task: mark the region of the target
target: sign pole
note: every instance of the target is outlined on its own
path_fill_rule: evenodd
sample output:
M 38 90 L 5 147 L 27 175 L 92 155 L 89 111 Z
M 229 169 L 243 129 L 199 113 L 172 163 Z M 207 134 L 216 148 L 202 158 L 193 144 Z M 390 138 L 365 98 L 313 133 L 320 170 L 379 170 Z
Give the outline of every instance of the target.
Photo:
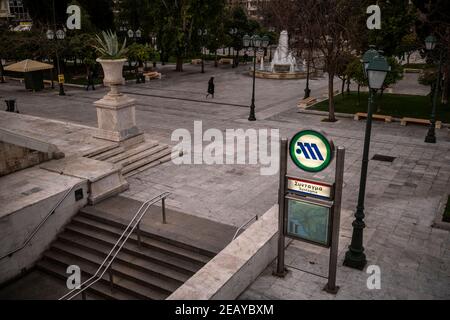
M 329 264 L 329 271 L 328 282 L 324 289 L 326 292 L 334 294 L 338 292 L 339 288 L 336 284 L 337 263 L 338 249 L 339 240 L 340 220 L 341 206 L 342 200 L 343 178 L 344 170 L 345 152 L 345 148 L 341 147 L 337 148 L 336 166 L 335 181 L 335 185 L 334 206 L 332 218 L 332 234 Z
M 278 198 L 279 210 L 279 215 L 278 246 L 277 270 L 273 274 L 279 277 L 284 277 L 287 272 L 284 261 L 285 255 L 285 240 L 284 231 L 285 207 L 286 199 L 285 201 L 286 189 L 287 161 L 288 143 L 287 139 L 281 139 L 280 144 L 280 169 L 279 192 Z

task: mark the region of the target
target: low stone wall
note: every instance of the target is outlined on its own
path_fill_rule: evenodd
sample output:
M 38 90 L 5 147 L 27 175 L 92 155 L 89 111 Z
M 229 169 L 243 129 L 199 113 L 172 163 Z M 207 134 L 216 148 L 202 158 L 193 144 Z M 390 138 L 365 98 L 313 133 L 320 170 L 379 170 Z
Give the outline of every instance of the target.
M 1 237 L 0 246 L 0 257 L 21 246 L 27 238 L 56 204 L 73 185 L 79 184 L 76 189 L 82 188 L 84 196 L 82 200 L 76 201 L 74 194 L 75 190 L 65 199 L 54 213 L 36 234 L 28 245 L 10 257 L 6 257 L 0 260 L 0 284 L 19 276 L 34 265 L 62 229 L 80 209 L 87 204 L 88 186 L 88 181 L 72 177 L 65 178 L 70 180 L 70 184 L 62 191 L 23 207 L 7 215 L 0 217 L 0 233 Z
M 214 300 L 223 299 L 228 300 L 237 298 L 260 274 L 276 257 L 277 253 L 278 233 L 278 205 L 275 205 L 262 216 L 259 220 L 254 223 L 235 240 L 233 241 L 208 263 L 170 296 L 167 298 L 170 300 Z
M 0 141 L 0 176 L 2 176 L 36 165 L 49 160 L 50 158 L 49 154 L 37 151 Z

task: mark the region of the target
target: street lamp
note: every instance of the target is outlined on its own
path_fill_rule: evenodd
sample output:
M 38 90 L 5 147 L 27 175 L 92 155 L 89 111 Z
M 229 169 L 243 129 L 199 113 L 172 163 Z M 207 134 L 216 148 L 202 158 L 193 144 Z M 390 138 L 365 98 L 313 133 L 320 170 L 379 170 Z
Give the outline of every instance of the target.
M 64 84 L 64 77 L 61 73 L 58 48 L 56 48 L 57 68 L 58 75 L 59 89 L 59 93 L 60 97 L 65 95 L 63 82 Z M 47 33 L 47 38 L 50 40 L 57 39 L 62 41 L 65 37 L 65 31 L 61 30 L 56 31 L 56 38 L 55 38 L 55 34 L 53 31 L 49 30 Z M 56 15 L 55 4 L 55 0 L 52 1 L 53 17 L 53 25 L 55 31 L 56 29 Z
M 139 30 L 134 31 L 131 29 L 129 29 L 127 33 L 127 34 L 130 39 L 134 39 L 135 42 L 137 40 L 135 39 L 140 39 L 142 37 L 142 33 L 141 30 L 137 29 Z
M 364 252 L 363 241 L 363 230 L 365 227 L 364 216 L 364 205 L 368 166 L 369 160 L 370 140 L 371 136 L 373 109 L 373 98 L 377 91 L 382 88 L 387 74 L 391 69 L 385 57 L 379 54 L 373 56 L 372 60 L 368 61 L 367 57 L 372 56 L 373 52 L 371 48 L 364 55 L 362 61 L 365 72 L 367 75 L 369 86 L 369 95 L 367 119 L 366 126 L 363 155 L 361 171 L 360 184 L 357 208 L 355 215 L 355 219 L 352 224 L 353 230 L 351 243 L 345 256 L 344 265 L 356 269 L 363 270 L 367 262 Z
M 434 86 L 434 92 L 432 106 L 432 110 L 430 122 L 430 126 L 425 140 L 426 143 L 436 143 L 435 127 L 436 123 L 436 107 L 440 82 L 442 69 L 442 50 L 440 50 L 439 66 L 438 71 L 436 82 Z M 425 44 L 427 51 L 431 52 L 436 48 L 437 40 L 432 34 L 425 39 Z
M 307 70 L 306 87 L 304 91 L 305 91 L 305 94 L 304 99 L 306 99 L 310 97 L 310 95 L 311 91 L 309 87 L 310 69 L 311 51 L 312 51 L 311 48 L 312 40 L 305 38 L 305 43 L 307 44 L 308 50 Z
M 243 38 L 243 47 L 247 49 L 253 49 L 253 80 L 252 99 L 250 109 L 250 114 L 248 120 L 251 121 L 256 121 L 255 112 L 255 90 L 256 70 L 256 51 L 260 49 L 266 49 L 269 44 L 269 38 L 266 36 L 262 37 L 262 38 L 257 35 L 253 35 L 252 37 L 245 35 Z
M 155 34 L 156 33 L 152 33 L 150 34 L 151 42 L 152 46 L 155 52 L 157 51 L 157 47 L 156 42 L 157 44 L 157 38 Z M 154 59 L 153 63 L 153 67 L 156 68 L 156 59 Z
M 59 94 L 60 96 L 64 96 L 65 94 L 63 82 L 64 82 L 64 78 L 62 74 L 61 74 L 59 58 L 58 48 L 56 48 L 57 69 L 58 74 L 59 90 Z M 56 31 L 50 30 L 47 31 L 46 34 L 47 39 L 52 41 L 53 40 L 57 41 L 58 40 L 64 40 L 65 38 L 65 34 L 64 30 L 61 30 L 61 29 Z M 54 88 L 53 83 L 53 75 L 52 78 L 52 88 Z
M 238 33 L 238 29 L 236 28 L 230 28 L 229 33 L 232 37 L 235 37 Z M 237 54 L 237 60 L 233 55 L 233 61 L 232 68 L 234 68 L 238 66 L 239 50 L 236 51 L 238 51 Z
M 437 42 L 436 38 L 432 35 L 429 35 L 425 40 L 426 50 L 431 51 L 435 49 Z
M 204 73 L 204 38 L 208 33 L 207 29 L 199 29 L 198 32 L 198 34 L 201 40 L 201 73 Z
M 367 71 L 369 64 L 373 59 L 374 57 L 378 55 L 378 53 L 376 49 L 375 51 L 375 46 L 372 45 L 368 47 L 370 48 L 370 49 L 366 51 L 362 57 L 361 61 L 362 63 L 364 74 L 364 75 L 367 79 Z

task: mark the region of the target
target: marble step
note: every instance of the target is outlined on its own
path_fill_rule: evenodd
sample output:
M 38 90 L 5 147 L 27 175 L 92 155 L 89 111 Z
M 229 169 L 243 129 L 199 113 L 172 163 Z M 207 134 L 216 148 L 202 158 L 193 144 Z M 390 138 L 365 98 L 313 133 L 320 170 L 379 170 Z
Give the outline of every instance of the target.
M 113 274 L 117 274 L 124 278 L 161 292 L 167 295 L 176 290 L 182 283 L 174 283 L 158 277 L 150 273 L 144 272 L 131 266 L 123 264 L 120 260 L 115 259 L 112 265 Z M 57 242 L 52 245 L 51 250 L 76 258 L 87 263 L 91 264 L 98 269 L 106 256 L 93 253 L 79 248 L 73 245 L 61 242 Z
M 124 177 L 128 178 L 147 170 L 156 166 L 172 160 L 173 156 L 173 154 L 170 154 L 153 162 L 143 166 L 139 168 L 124 174 Z
M 122 251 L 146 258 L 159 263 L 164 263 L 172 268 L 178 269 L 176 270 L 187 274 L 191 273 L 192 274 L 199 270 L 204 265 L 199 262 L 189 261 L 181 257 L 177 257 L 172 254 L 152 249 L 146 246 L 146 250 L 141 250 L 137 243 L 131 241 L 126 243 L 122 249 Z M 112 235 L 99 233 L 86 228 L 77 226 L 71 224 L 66 227 L 65 234 L 77 236 L 84 239 L 113 247 L 117 240 L 117 237 Z
M 108 162 L 116 163 L 123 160 L 152 148 L 157 146 L 159 144 L 156 142 L 145 142 L 147 143 L 140 144 L 135 147 L 128 150 L 120 154 L 107 159 Z
M 188 260 L 195 263 L 199 262 L 205 265 L 211 258 L 173 244 L 163 242 L 153 238 L 147 237 L 145 233 L 141 231 L 141 237 L 142 245 L 161 252 Z M 85 217 L 77 216 L 72 220 L 71 225 L 77 225 L 102 234 L 107 234 L 119 238 L 125 228 L 122 228 L 102 223 Z M 136 234 L 134 234 L 127 240 L 130 242 L 137 243 Z
M 120 251 L 116 258 L 116 261 L 147 273 L 152 274 L 160 278 L 180 285 L 189 279 L 190 275 L 172 269 L 167 266 L 134 254 L 129 252 Z M 105 258 L 111 249 L 111 246 L 92 241 L 67 234 L 59 237 L 57 241 L 61 243 L 66 243 L 81 250 L 88 252 L 91 252 L 97 255 L 101 255 Z
M 87 299 L 88 301 L 91 293 L 92 293 L 105 299 L 110 300 L 133 300 L 138 299 L 134 296 L 123 292 L 118 290 L 112 291 L 111 290 L 109 283 L 106 283 L 106 277 L 104 281 L 101 280 L 92 285 L 87 291 Z M 38 270 L 65 282 L 67 279 L 68 274 L 66 272 L 67 266 L 56 261 L 49 257 L 45 257 L 39 261 L 36 266 Z M 86 274 L 82 269 L 82 280 L 85 280 L 89 278 L 89 274 Z M 81 294 L 74 299 L 81 299 Z
M 100 282 L 108 286 L 107 292 L 110 293 L 117 291 L 121 291 L 127 294 L 129 294 L 135 297 L 134 299 L 140 299 L 161 300 L 165 299 L 168 295 L 166 291 L 153 288 L 131 280 L 129 276 L 125 277 L 117 273 L 113 273 L 114 290 L 109 287 L 110 282 L 109 279 L 109 272 L 106 272 L 101 279 L 96 283 Z M 98 268 L 95 264 L 82 260 L 72 255 L 50 248 L 44 255 L 44 258 L 53 262 L 53 265 L 61 265 L 67 268 L 69 265 L 78 265 L 81 271 L 86 274 L 87 278 L 94 275 Z
M 121 154 L 125 152 L 125 148 L 121 147 L 117 147 L 108 151 L 92 157 L 93 159 L 101 161 L 105 161 L 109 158 L 116 155 Z
M 153 156 L 153 155 L 166 149 L 168 149 L 168 145 L 157 145 L 157 146 L 129 157 L 116 163 L 120 165 L 122 165 L 122 167 L 126 167 L 132 164 L 149 157 Z
M 126 175 L 128 173 L 151 163 L 159 160 L 171 154 L 171 149 L 167 147 L 165 149 L 141 160 L 137 161 L 126 166 L 122 168 L 122 174 Z
M 106 152 L 119 147 L 119 144 L 110 144 L 112 145 L 107 145 L 99 148 L 95 148 L 94 150 L 91 149 L 87 151 L 83 154 L 84 157 L 91 158 L 98 155 Z

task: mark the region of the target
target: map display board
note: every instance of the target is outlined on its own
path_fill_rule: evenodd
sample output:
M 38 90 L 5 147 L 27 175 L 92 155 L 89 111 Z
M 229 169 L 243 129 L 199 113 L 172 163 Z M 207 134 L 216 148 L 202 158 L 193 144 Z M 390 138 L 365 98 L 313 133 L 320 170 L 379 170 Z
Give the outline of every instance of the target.
M 331 219 L 331 208 L 328 206 L 306 201 L 298 200 L 297 199 L 288 197 L 287 200 L 287 220 L 285 233 L 289 237 L 321 245 L 326 247 L 330 247 Z

